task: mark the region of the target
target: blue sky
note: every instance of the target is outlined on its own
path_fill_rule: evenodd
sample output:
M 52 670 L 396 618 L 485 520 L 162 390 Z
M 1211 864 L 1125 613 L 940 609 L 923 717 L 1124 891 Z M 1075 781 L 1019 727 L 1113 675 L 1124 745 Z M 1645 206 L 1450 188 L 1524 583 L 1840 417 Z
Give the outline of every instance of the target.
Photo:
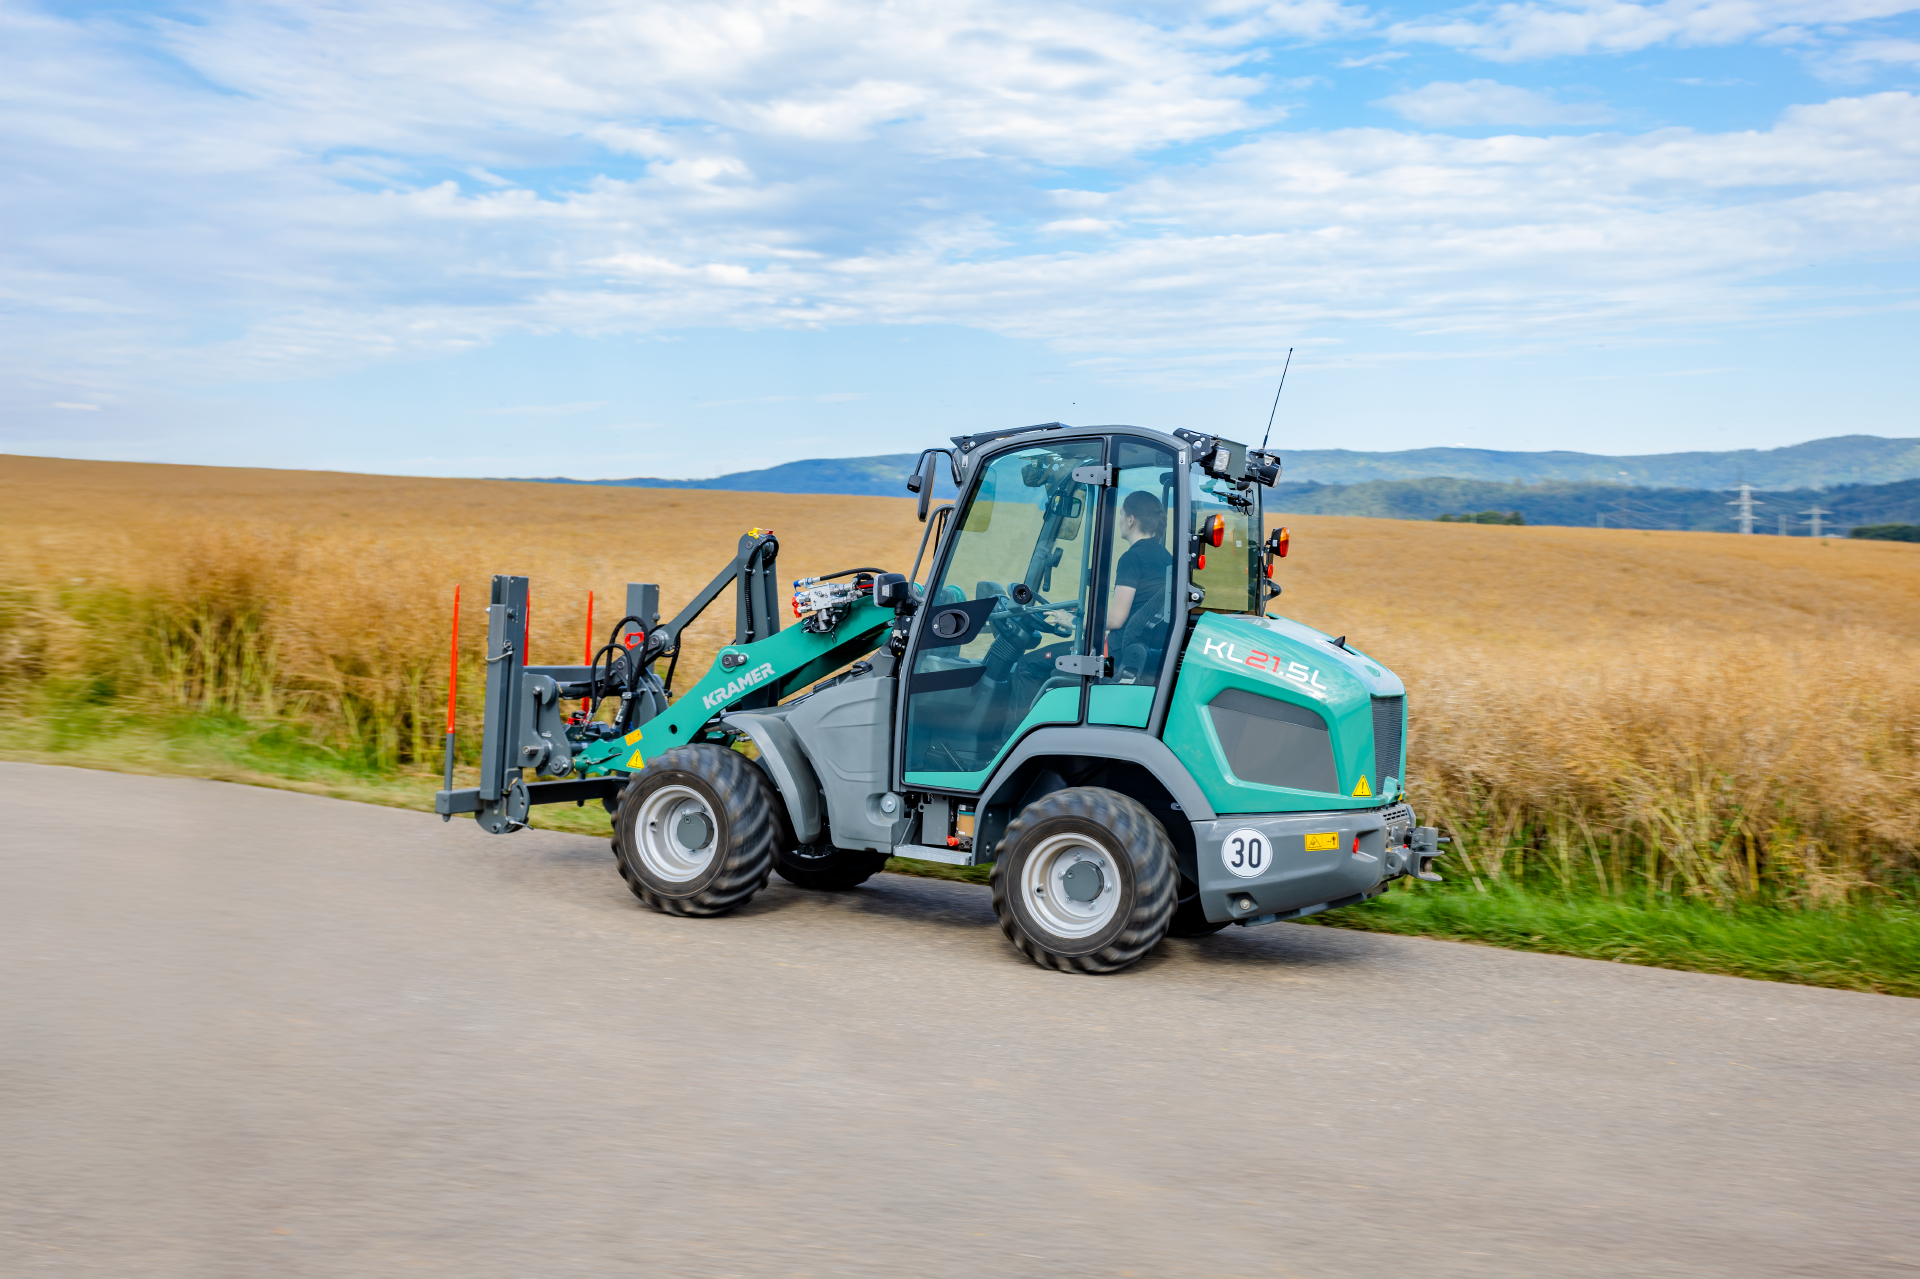
M 546 4 L 15 4 L 0 13 L 0 248 L 7 278 L 0 372 L 0 452 L 457 475 L 704 476 L 802 457 L 901 451 L 962 431 L 1056 419 L 1202 427 L 1257 437 L 1285 350 L 1297 350 L 1275 437 L 1281 446 L 1387 449 L 1443 444 L 1624 453 L 1776 445 L 1838 433 L 1920 435 L 1911 373 L 1920 344 L 1920 0 L 1525 0 L 1496 4 L 843 3 L 838 0 Z

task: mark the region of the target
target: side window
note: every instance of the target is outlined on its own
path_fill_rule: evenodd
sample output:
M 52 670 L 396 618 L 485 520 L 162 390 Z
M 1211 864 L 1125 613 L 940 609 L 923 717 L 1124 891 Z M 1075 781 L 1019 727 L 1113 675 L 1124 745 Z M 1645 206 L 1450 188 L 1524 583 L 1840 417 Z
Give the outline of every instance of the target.
M 1160 446 L 1121 437 L 1115 440 L 1114 461 L 1120 468 L 1117 487 L 1107 499 L 1113 503 L 1107 523 L 1110 540 L 1104 560 L 1106 609 L 1100 650 L 1112 659 L 1112 673 L 1103 683 L 1152 686 L 1158 681 L 1174 620 L 1176 569 L 1173 522 L 1175 514 L 1178 471 L 1174 454 Z

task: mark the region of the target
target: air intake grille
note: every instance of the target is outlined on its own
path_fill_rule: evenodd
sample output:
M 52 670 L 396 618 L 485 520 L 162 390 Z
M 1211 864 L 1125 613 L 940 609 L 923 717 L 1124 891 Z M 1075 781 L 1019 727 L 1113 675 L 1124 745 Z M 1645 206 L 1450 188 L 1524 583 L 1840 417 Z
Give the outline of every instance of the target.
M 1373 698 L 1372 704 L 1375 762 L 1374 786 L 1379 787 L 1387 777 L 1399 778 L 1404 784 L 1403 748 L 1404 696 Z

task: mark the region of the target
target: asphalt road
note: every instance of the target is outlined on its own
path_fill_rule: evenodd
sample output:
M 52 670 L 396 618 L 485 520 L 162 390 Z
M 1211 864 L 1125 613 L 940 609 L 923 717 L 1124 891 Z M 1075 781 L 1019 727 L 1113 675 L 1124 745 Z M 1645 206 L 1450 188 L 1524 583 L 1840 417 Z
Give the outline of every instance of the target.
M 473 823 L 215 783 L 0 764 L 8 808 L 0 846 L 0 1273 L 128 1276 L 681 1275 L 1837 1276 L 1920 1273 L 1920 1002 L 1283 924 L 1167 945 L 1134 971 L 1101 979 L 1042 972 L 1004 944 L 983 888 L 888 876 L 842 896 L 773 886 L 733 918 L 679 921 L 637 907 L 599 840 L 537 832 L 488 838 Z

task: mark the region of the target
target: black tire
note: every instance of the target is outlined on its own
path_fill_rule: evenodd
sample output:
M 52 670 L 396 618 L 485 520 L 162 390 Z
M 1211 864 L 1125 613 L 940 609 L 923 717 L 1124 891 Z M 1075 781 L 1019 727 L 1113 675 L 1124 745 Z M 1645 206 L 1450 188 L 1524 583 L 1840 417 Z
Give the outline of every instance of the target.
M 888 854 L 863 850 L 846 850 L 835 847 L 825 840 L 823 831 L 823 838 L 815 843 L 775 853 L 774 870 L 784 879 L 801 888 L 820 891 L 845 891 L 860 885 L 884 868 Z
M 1167 932 L 1168 936 L 1179 938 L 1193 938 L 1211 935 L 1231 926 L 1232 921 L 1214 922 L 1207 920 L 1202 910 L 1197 888 L 1183 878 L 1178 887 L 1182 891 L 1193 887 L 1192 895 L 1178 898 Z
M 614 846 L 622 876 L 638 900 L 662 913 L 686 916 L 715 916 L 738 908 L 765 884 L 771 871 L 779 824 L 760 770 L 737 752 L 716 745 L 699 744 L 673 749 L 648 762 L 623 791 L 615 819 Z M 706 843 L 694 848 L 679 836 L 679 824 L 701 817 L 707 819 Z
M 888 854 L 861 850 L 844 850 L 833 846 L 823 815 L 820 832 L 813 843 L 800 845 L 792 827 L 790 814 L 776 784 L 762 769 L 756 769 L 776 817 L 777 837 L 772 869 L 783 878 L 798 887 L 818 891 L 845 891 L 858 886 L 884 867 Z
M 991 876 L 993 902 L 1003 930 L 1014 946 L 1042 967 L 1093 974 L 1118 971 L 1138 961 L 1165 936 L 1176 902 L 1177 870 L 1172 842 L 1150 811 L 1136 801 L 1106 788 L 1080 787 L 1050 793 L 1025 808 L 1007 828 Z M 1094 863 L 1093 874 L 1080 874 L 1079 861 Z M 1094 892 L 1087 900 L 1076 896 L 1081 890 Z M 1109 890 L 1115 894 L 1111 902 L 1102 900 Z

